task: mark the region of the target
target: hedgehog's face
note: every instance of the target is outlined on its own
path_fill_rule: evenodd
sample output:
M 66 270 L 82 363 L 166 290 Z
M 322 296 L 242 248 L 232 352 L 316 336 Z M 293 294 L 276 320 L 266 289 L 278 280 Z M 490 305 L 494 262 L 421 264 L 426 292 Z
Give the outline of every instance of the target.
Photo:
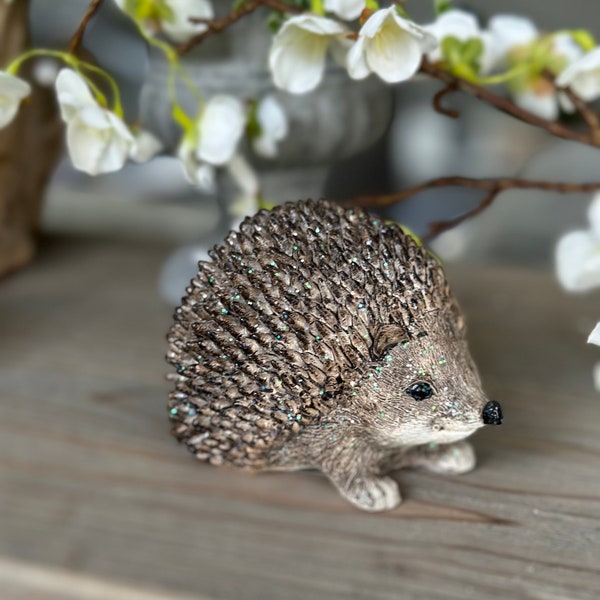
M 429 335 L 405 343 L 400 343 L 390 349 L 375 373 L 364 386 L 368 397 L 366 404 L 372 412 L 368 421 L 375 426 L 372 434 L 380 444 L 391 446 L 436 443 L 450 443 L 466 437 L 485 424 L 500 424 L 502 416 L 499 404 L 489 401 L 482 390 L 479 376 L 464 340 Z

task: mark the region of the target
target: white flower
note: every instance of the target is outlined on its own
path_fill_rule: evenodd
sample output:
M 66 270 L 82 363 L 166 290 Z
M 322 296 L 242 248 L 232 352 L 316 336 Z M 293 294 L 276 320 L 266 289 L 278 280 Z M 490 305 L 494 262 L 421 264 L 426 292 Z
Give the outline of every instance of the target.
M 165 34 L 174 41 L 180 43 L 185 42 L 194 36 L 202 33 L 207 30 L 207 25 L 203 23 L 192 23 L 189 18 L 214 19 L 214 11 L 210 0 L 115 0 L 115 4 L 150 33 L 157 23 Z
M 346 20 L 353 20 L 358 18 L 364 9 L 366 4 L 366 0 L 324 0 L 324 7 L 326 11 L 336 14 L 340 18 Z
M 198 137 L 198 143 L 196 147 L 196 154 L 199 159 L 215 166 L 223 165 L 229 161 L 233 155 L 246 126 L 246 116 L 243 104 L 240 100 L 232 96 L 218 95 L 209 100 L 196 123 L 196 133 Z
M 587 343 L 596 345 L 600 346 L 600 322 L 598 322 L 590 334 L 587 340 Z
M 564 94 L 558 95 L 554 85 L 544 77 L 543 71 L 556 74 L 582 55 L 582 50 L 569 33 L 560 32 L 551 36 L 541 36 L 534 24 L 529 19 L 508 15 L 499 15 L 490 20 L 486 49 L 482 62 L 484 72 L 489 72 L 495 68 L 506 69 L 518 67 L 523 64 L 533 63 L 538 65 L 537 71 L 526 72 L 506 84 L 515 103 L 522 108 L 542 118 L 553 120 L 558 119 L 560 103 L 566 111 L 575 109 Z M 540 56 L 543 51 L 544 63 L 540 65 Z
M 517 106 L 532 113 L 541 118 L 553 121 L 557 119 L 559 115 L 559 102 L 553 86 L 548 82 L 541 80 L 539 88 L 531 88 L 520 91 L 512 91 L 513 100 Z
M 147 162 L 162 150 L 163 146 L 160 140 L 150 132 L 142 129 L 135 134 L 135 140 L 130 152 L 129 156 L 134 162 L 141 163 Z
M 213 166 L 222 166 L 230 161 L 244 132 L 246 121 L 245 111 L 241 101 L 234 97 L 225 95 L 217 95 L 207 102 L 193 126 L 187 131 L 179 148 L 178 155 L 182 161 L 187 178 L 193 183 L 208 191 L 214 190 L 214 173 Z
M 205 193 L 212 194 L 216 192 L 216 172 L 213 166 L 198 160 L 195 151 L 195 146 L 191 141 L 184 138 L 178 150 L 177 156 L 181 161 L 186 179 Z
M 589 208 L 588 215 L 591 226 L 589 230 L 583 230 L 575 231 L 565 234 L 559 241 L 556 248 L 555 264 L 557 277 L 560 283 L 566 290 L 574 292 L 582 292 L 600 286 L 600 194 L 596 194 Z
M 214 13 L 212 5 L 208 0 L 166 0 L 166 4 L 171 13 L 170 17 L 161 19 L 160 23 L 162 29 L 169 38 L 176 42 L 182 43 L 194 36 L 202 33 L 207 30 L 207 25 L 203 23 L 194 23 L 190 21 L 191 17 L 210 19 L 214 18 Z
M 600 48 L 595 48 L 571 63 L 556 79 L 556 84 L 558 87 L 569 88 L 584 101 L 589 102 L 594 100 L 600 97 Z
M 505 69 L 507 66 L 507 55 L 512 51 L 521 47 L 525 47 L 535 40 L 539 35 L 539 31 L 533 22 L 529 19 L 514 15 L 507 14 L 505 15 L 496 15 L 489 20 L 488 25 L 485 62 L 488 69 L 491 70 L 495 68 Z
M 0 71 L 0 128 L 7 126 L 14 118 L 20 106 L 22 100 L 31 94 L 31 87 L 29 83 L 17 77 L 4 72 Z
M 437 43 L 434 36 L 412 22 L 405 19 L 398 15 L 396 8 L 393 6 L 387 9 L 381 9 L 372 14 L 360 30 L 357 40 L 350 50 L 347 59 L 348 73 L 354 79 L 361 79 L 373 72 L 386 82 L 393 83 L 407 80 L 415 74 L 421 63 L 423 54 L 434 49 Z
M 596 363 L 593 369 L 593 376 L 594 386 L 596 390 L 596 391 L 600 392 L 600 363 Z
M 334 20 L 309 14 L 302 14 L 288 19 L 274 37 L 269 56 L 269 66 L 276 86 L 289 92 L 297 94 L 301 94 L 311 91 L 317 87 L 323 76 L 325 65 L 326 53 L 331 43 L 335 44 L 346 36 L 349 32 L 343 25 Z
M 287 117 L 281 105 L 274 96 L 268 95 L 261 100 L 258 104 L 256 112 L 256 117 L 260 130 L 260 134 L 252 142 L 254 151 L 261 156 L 267 158 L 274 158 L 277 154 L 277 143 L 285 138 L 288 132 L 288 124 Z
M 453 37 L 463 42 L 473 39 L 482 39 L 482 33 L 479 27 L 477 20 L 474 15 L 465 11 L 457 9 L 453 9 L 442 13 L 437 17 L 436 21 L 423 27 L 427 31 L 435 37 L 440 44 L 444 38 Z M 438 62 L 443 59 L 440 47 L 436 47 L 428 53 L 429 60 L 433 62 Z
M 598 322 L 590 334 L 587 340 L 587 343 L 594 344 L 600 346 L 600 322 Z M 593 369 L 593 378 L 595 389 L 600 392 L 600 363 L 596 363 Z
M 56 89 L 62 117 L 67 126 L 67 145 L 74 167 L 91 175 L 116 171 L 122 168 L 134 144 L 134 137 L 120 118 L 112 112 L 103 108 L 96 102 L 84 80 L 72 69 L 65 68 L 61 70 L 56 79 Z

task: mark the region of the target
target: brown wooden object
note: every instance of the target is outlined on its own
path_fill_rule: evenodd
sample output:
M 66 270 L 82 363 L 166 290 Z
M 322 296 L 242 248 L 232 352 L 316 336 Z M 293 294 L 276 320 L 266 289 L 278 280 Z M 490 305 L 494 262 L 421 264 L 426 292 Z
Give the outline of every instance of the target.
M 27 62 L 18 75 L 29 80 L 33 87 L 32 95 L 25 100 L 15 120 L 8 126 L 0 131 L 0 277 L 26 264 L 33 258 L 35 251 L 35 239 L 39 229 L 41 207 L 47 183 L 62 152 L 62 123 L 60 119 L 53 89 L 36 85 L 29 76 L 34 62 Z M 29 1 L 19 0 L 11 3 L 0 2 L 0 64 L 3 68 L 16 56 L 29 47 L 28 19 Z

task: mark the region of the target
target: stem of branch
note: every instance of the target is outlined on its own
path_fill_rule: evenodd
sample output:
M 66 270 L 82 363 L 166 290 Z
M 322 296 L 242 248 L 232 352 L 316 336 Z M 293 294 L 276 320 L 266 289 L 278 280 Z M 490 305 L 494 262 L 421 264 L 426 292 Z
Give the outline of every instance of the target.
M 566 88 L 559 90 L 567 96 L 583 119 L 588 127 L 590 134 L 599 146 L 600 144 L 600 119 L 598 114 L 594 110 L 569 88 Z
M 378 207 L 389 206 L 404 201 L 424 190 L 446 187 L 462 187 L 481 190 L 489 193 L 494 192 L 498 193 L 511 189 L 534 189 L 564 193 L 587 193 L 600 190 L 600 182 L 577 183 L 561 182 L 554 182 L 542 180 L 532 180 L 520 178 L 499 178 L 481 179 L 457 176 L 449 176 L 434 179 L 405 189 L 395 193 L 386 195 L 357 197 L 345 202 L 346 205 L 366 207 Z
M 200 22 L 207 25 L 207 30 L 199 34 L 177 47 L 177 54 L 180 56 L 188 52 L 214 33 L 220 32 L 254 11 L 260 7 L 264 7 L 281 12 L 298 13 L 303 12 L 301 8 L 288 4 L 281 0 L 249 0 L 238 9 L 219 19 L 205 20 L 207 19 L 197 20 L 192 19 L 193 22 Z
M 457 87 L 455 83 L 452 83 L 443 88 L 434 95 L 433 102 L 434 109 L 441 114 L 449 117 L 455 119 L 459 117 L 459 112 L 453 109 L 448 108 L 442 105 L 442 101 L 446 95 L 450 94 L 455 91 L 456 91 Z
M 376 207 L 384 207 L 404 201 L 425 190 L 446 187 L 461 187 L 481 190 L 487 192 L 481 202 L 473 209 L 450 220 L 431 222 L 429 231 L 423 239 L 427 241 L 440 234 L 479 214 L 489 207 L 501 192 L 512 189 L 533 189 L 563 193 L 588 193 L 600 190 L 600 182 L 573 183 L 567 182 L 554 182 L 542 180 L 532 180 L 520 178 L 500 178 L 480 179 L 456 176 L 436 178 L 389 195 L 358 197 L 341 203 L 347 206 Z
M 68 49 L 68 53 L 75 54 L 81 44 L 87 26 L 102 4 L 103 0 L 92 0 L 89 5 L 76 31 L 69 42 Z
M 457 77 L 447 71 L 436 66 L 424 58 L 420 68 L 421 72 L 441 81 L 447 85 L 453 85 L 458 89 L 464 91 L 522 121 L 546 130 L 554 136 L 593 146 L 600 147 L 600 137 L 594 134 L 575 131 L 561 123 L 547 120 L 519 107 L 507 99 L 482 86 Z M 593 112 L 591 108 L 587 107 L 588 111 Z
M 426 243 L 441 233 L 455 227 L 463 222 L 476 216 L 482 212 L 491 205 L 501 191 L 500 189 L 494 189 L 486 194 L 481 201 L 475 208 L 460 215 L 452 219 L 440 221 L 434 221 L 429 224 L 429 232 L 421 239 Z

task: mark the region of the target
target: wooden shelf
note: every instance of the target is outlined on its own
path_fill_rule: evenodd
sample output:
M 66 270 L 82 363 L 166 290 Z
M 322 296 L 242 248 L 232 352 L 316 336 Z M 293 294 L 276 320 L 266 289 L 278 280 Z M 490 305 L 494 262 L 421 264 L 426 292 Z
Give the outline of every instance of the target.
M 369 600 L 597 599 L 600 595 L 600 396 L 592 389 L 591 370 L 600 350 L 585 344 L 586 335 L 600 316 L 599 295 L 571 297 L 561 293 L 550 274 L 521 270 L 453 268 L 448 272 L 468 317 L 473 351 L 489 395 L 503 403 L 505 426 L 480 430 L 474 438 L 480 466 L 467 476 L 447 477 L 415 472 L 398 473 L 405 502 L 395 512 L 376 515 L 362 513 L 345 503 L 323 477 L 310 473 L 250 476 L 198 463 L 169 436 L 166 411 L 165 336 L 172 312 L 157 299 L 156 279 L 166 248 L 107 240 L 55 239 L 45 243 L 38 263 L 0 283 L 0 594 L 1 598 L 72 599 L 212 599 L 251 600 L 362 599 Z

